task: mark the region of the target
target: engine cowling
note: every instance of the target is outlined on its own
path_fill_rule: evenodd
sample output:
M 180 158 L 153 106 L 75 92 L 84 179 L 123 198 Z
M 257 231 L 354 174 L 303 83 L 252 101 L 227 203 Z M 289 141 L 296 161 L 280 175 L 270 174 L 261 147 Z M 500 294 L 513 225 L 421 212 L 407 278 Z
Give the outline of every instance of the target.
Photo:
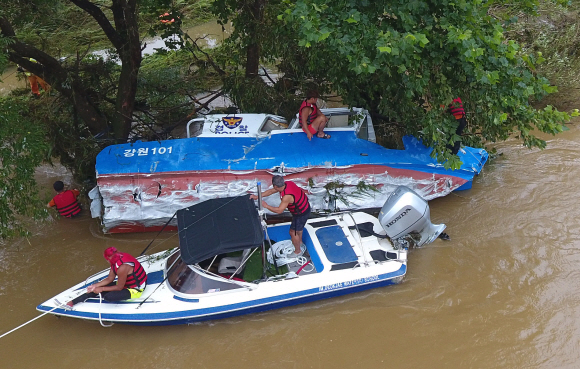
M 381 209 L 378 219 L 381 225 L 389 237 L 394 241 L 400 242 L 411 239 L 415 245 L 419 247 L 432 242 L 443 232 L 446 227 L 444 224 L 432 224 L 430 220 L 430 212 L 428 203 L 424 200 L 416 193 L 407 187 L 403 186 L 399 186 L 389 197 Z

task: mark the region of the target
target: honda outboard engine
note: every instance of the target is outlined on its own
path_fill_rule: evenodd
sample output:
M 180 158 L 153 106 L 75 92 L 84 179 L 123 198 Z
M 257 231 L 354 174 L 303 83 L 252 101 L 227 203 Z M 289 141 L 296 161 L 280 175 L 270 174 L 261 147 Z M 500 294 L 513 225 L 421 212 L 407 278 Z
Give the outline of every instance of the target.
M 428 203 L 412 190 L 404 186 L 399 186 L 389 197 L 381 209 L 378 219 L 383 228 L 391 240 L 398 245 L 408 247 L 409 241 L 413 242 L 415 246 L 419 247 L 432 242 L 443 232 L 446 227 L 444 224 L 435 225 L 431 223 Z

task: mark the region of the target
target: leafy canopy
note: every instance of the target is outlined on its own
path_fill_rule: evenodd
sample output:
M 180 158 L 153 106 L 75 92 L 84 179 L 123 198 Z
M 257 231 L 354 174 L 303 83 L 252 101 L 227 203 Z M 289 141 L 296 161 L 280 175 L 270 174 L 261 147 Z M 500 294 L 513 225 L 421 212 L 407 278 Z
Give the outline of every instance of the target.
M 316 0 L 300 0 L 294 3 L 286 2 L 287 8 L 279 19 L 296 28 L 300 46 L 310 50 L 309 68 L 324 70 L 329 83 L 349 105 L 368 107 L 402 126 L 406 132 L 422 137 L 425 143 L 435 148 L 434 153 L 450 167 L 457 168 L 460 164 L 457 157 L 451 155 L 448 146 L 460 138 L 464 144 L 476 146 L 505 139 L 515 134 L 529 147 L 545 147 L 545 142 L 535 137 L 531 131 L 535 129 L 554 134 L 562 131 L 570 116 L 549 106 L 541 111 L 536 109 L 530 104 L 558 90 L 536 72 L 536 65 L 543 61 L 541 54 L 534 55 L 523 53 L 516 42 L 506 39 L 502 23 L 488 14 L 491 3 L 486 3 L 479 0 L 384 1 Z M 462 138 L 456 135 L 457 121 L 444 109 L 457 96 L 461 97 L 467 112 L 468 126 Z M 534 10 L 534 1 L 522 1 L 520 7 Z

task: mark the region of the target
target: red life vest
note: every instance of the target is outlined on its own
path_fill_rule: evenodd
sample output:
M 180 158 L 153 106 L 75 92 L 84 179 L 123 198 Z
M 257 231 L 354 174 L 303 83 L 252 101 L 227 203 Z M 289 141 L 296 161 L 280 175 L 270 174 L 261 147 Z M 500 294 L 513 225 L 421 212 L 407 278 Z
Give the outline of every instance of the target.
M 457 97 L 459 98 L 454 99 L 452 103 L 452 104 L 449 105 L 449 110 L 452 115 L 457 119 L 461 119 L 464 115 L 465 117 L 465 112 L 463 107 L 461 98 Z
M 316 118 L 318 111 L 317 105 L 308 103 L 307 100 L 304 100 L 301 105 L 299 111 L 299 121 L 302 127 L 303 125 L 301 112 L 303 108 L 308 107 L 312 108 L 312 113 L 308 116 L 307 121 L 307 125 L 311 125 L 314 119 Z
M 53 200 L 60 215 L 66 217 L 70 217 L 78 214 L 81 210 L 80 206 L 78 202 L 74 193 L 70 189 L 56 195 Z
M 144 288 L 147 280 L 147 275 L 140 263 L 132 256 L 128 254 L 124 253 L 116 253 L 119 255 L 116 259 L 115 263 L 111 265 L 113 271 L 117 276 L 117 272 L 120 266 L 124 264 L 133 263 L 133 272 L 127 276 L 125 283 L 124 288 Z
M 309 203 L 308 198 L 302 189 L 300 188 L 294 183 L 290 181 L 286 181 L 284 190 L 280 194 L 281 199 L 286 195 L 291 195 L 294 199 L 293 203 L 288 204 L 288 209 L 294 216 L 303 214 L 308 211 L 310 207 Z

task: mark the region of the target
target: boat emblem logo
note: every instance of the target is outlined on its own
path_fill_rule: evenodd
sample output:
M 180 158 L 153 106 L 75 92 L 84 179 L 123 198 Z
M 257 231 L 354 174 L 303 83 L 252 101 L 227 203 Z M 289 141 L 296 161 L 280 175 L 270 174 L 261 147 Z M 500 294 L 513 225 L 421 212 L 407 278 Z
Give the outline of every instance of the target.
M 224 117 L 226 118 L 222 118 L 222 119 L 224 126 L 230 129 L 233 129 L 237 127 L 241 124 L 242 120 L 242 117 Z

